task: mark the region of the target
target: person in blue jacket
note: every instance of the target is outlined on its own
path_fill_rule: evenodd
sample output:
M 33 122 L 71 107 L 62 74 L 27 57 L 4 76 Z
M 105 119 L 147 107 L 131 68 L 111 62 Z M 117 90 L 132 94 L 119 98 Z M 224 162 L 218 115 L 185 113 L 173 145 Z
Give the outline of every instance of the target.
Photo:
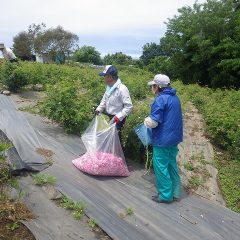
M 151 87 L 156 99 L 151 106 L 151 111 L 150 116 L 145 119 L 144 123 L 147 127 L 152 129 L 153 160 L 153 166 L 155 174 L 158 193 L 158 195 L 152 197 L 152 201 L 158 202 L 169 203 L 180 198 L 181 184 L 176 158 L 178 153 L 178 145 L 183 139 L 183 128 L 181 104 L 175 89 L 170 86 L 170 80 L 168 76 L 160 74 L 158 74 L 147 84 Z

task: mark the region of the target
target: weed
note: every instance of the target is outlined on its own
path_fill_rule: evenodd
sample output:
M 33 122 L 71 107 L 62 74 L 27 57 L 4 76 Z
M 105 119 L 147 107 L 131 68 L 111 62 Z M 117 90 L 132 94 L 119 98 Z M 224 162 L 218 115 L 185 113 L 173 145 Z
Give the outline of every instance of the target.
M 64 196 L 61 201 L 61 206 L 65 209 L 70 210 L 74 210 L 75 204 L 75 202 L 71 199 L 65 196 Z
M 0 202 L 4 202 L 8 199 L 7 198 L 6 194 L 1 191 L 0 194 Z
M 193 175 L 189 180 L 189 187 L 188 185 L 189 189 L 191 189 L 196 190 L 198 187 L 203 185 L 204 183 L 204 182 L 199 176 L 195 175 Z
M 16 189 L 20 189 L 20 185 L 18 179 L 16 178 L 10 178 L 8 182 L 9 182 L 10 186 Z
M 72 215 L 73 215 L 74 219 L 79 220 L 82 218 L 83 214 L 83 213 L 78 211 L 74 211 Z
M 17 230 L 20 226 L 21 225 L 17 222 L 12 222 L 14 223 L 10 223 L 6 225 L 7 229 L 11 231 L 13 231 Z
M 42 186 L 46 184 L 54 185 L 56 182 L 56 177 L 50 175 L 44 174 L 36 174 L 32 175 L 32 176 L 35 184 L 39 186 Z
M 126 211 L 126 215 L 131 216 L 134 214 L 134 210 L 131 208 L 127 208 Z
M 36 105 L 32 106 L 19 107 L 18 109 L 19 111 L 28 112 L 32 114 L 39 114 L 40 112 L 38 105 L 37 103 Z
M 184 168 L 189 171 L 193 171 L 194 169 L 194 167 L 192 163 L 191 162 L 187 162 L 184 164 Z
M 199 159 L 199 163 L 203 165 L 206 165 L 210 163 L 204 159 Z
M 71 199 L 65 196 L 62 199 L 60 204 L 64 209 L 69 210 L 74 212 L 72 214 L 75 219 L 80 220 L 84 214 L 85 213 L 86 205 L 84 202 L 75 202 Z
M 95 229 L 98 225 L 96 220 L 94 219 L 89 219 L 88 224 L 90 228 Z
M 23 199 L 26 194 L 26 191 L 22 190 L 24 189 L 19 189 L 18 192 L 18 201 L 22 199 L 22 197 Z
M 6 151 L 7 150 L 13 146 L 12 144 L 6 143 L 2 142 L 4 143 L 0 143 L 0 152 Z
M 50 166 L 52 166 L 54 162 L 55 161 L 51 158 L 47 159 L 47 164 Z

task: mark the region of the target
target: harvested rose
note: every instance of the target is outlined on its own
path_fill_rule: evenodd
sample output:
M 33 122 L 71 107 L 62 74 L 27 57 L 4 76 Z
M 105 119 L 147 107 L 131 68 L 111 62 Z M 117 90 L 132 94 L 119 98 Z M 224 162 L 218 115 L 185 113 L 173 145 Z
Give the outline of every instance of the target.
M 92 175 L 101 176 L 129 176 L 129 172 L 126 164 L 124 160 L 120 157 L 114 156 L 113 154 L 101 152 L 97 152 L 96 154 L 91 153 L 86 153 L 82 156 L 72 161 L 75 167 L 84 172 Z

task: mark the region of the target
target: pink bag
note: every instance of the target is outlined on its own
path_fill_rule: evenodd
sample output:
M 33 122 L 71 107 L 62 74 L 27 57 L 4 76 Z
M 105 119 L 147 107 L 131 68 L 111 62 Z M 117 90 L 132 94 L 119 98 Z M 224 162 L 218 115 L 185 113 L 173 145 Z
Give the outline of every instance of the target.
M 82 136 L 82 140 L 87 150 L 85 154 L 71 162 L 80 170 L 87 173 L 92 175 L 105 176 L 129 176 L 129 172 L 126 164 L 124 155 L 123 153 L 115 124 L 109 125 L 103 116 L 96 116 L 90 124 Z

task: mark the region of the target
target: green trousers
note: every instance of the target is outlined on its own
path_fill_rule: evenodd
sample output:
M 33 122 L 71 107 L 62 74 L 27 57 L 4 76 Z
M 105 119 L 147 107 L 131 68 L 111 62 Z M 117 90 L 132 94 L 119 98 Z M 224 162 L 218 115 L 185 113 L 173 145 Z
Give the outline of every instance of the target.
M 178 148 L 177 146 L 169 147 L 158 147 L 154 146 L 153 149 L 153 166 L 155 174 L 156 179 L 156 183 L 159 195 L 160 200 L 168 201 L 172 201 L 174 196 L 174 198 L 179 198 L 180 196 L 181 188 L 181 184 L 180 177 L 178 172 L 178 168 L 177 164 L 176 157 L 178 153 Z

